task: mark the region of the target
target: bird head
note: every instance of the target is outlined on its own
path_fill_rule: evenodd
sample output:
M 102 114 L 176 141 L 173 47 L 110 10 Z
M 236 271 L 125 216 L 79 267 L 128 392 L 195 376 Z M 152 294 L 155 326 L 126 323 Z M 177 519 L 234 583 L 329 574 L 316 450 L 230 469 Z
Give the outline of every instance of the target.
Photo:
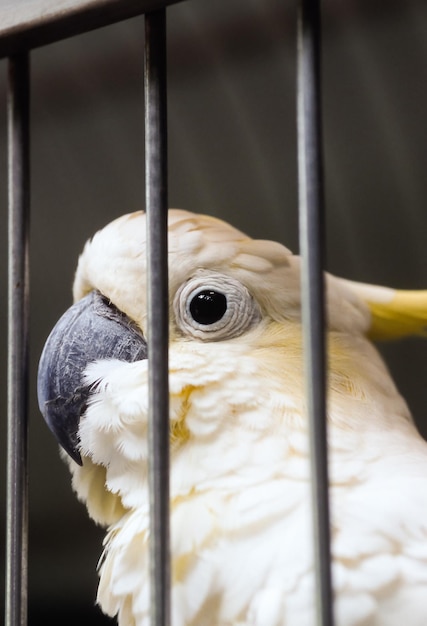
M 168 222 L 170 346 L 198 345 L 198 351 L 208 344 L 249 347 L 260 351 L 277 344 L 282 350 L 269 369 L 279 368 L 283 352 L 301 355 L 301 331 L 300 259 L 279 243 L 253 239 L 221 220 L 180 210 L 169 210 Z M 87 242 L 78 262 L 73 291 L 75 303 L 61 318 L 47 340 L 40 361 L 38 381 L 39 406 L 44 417 L 60 444 L 76 463 L 82 464 L 79 436 L 79 425 L 90 400 L 92 389 L 84 375 L 91 363 L 113 359 L 130 363 L 147 359 L 146 242 L 146 217 L 143 211 L 123 216 L 108 225 Z M 382 338 L 425 332 L 427 292 L 397 292 L 392 289 L 363 285 L 325 274 L 328 332 L 336 334 L 365 337 L 371 335 Z M 298 359 L 297 373 L 295 380 L 302 378 Z

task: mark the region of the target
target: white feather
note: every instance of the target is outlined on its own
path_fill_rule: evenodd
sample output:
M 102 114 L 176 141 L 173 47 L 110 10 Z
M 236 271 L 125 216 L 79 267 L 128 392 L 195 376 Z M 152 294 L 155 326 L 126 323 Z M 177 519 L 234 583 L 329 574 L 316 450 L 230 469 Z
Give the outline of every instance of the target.
M 239 337 L 217 342 L 204 342 L 183 336 L 175 319 L 171 321 L 170 371 L 172 587 L 172 626 L 307 626 L 315 622 L 308 430 L 303 385 L 299 290 L 299 261 L 280 245 L 255 242 L 217 220 L 196 217 L 184 212 L 170 213 L 171 303 L 177 288 L 199 269 L 223 272 L 241 281 L 260 305 L 264 319 Z M 378 353 L 364 336 L 370 323 L 367 306 L 343 283 L 328 277 L 329 335 L 329 393 L 328 398 L 333 568 L 338 626 L 423 626 L 427 619 L 427 446 L 415 430 L 407 406 L 396 389 Z M 147 423 L 147 360 L 132 364 L 103 360 L 86 369 L 86 380 L 93 388 L 90 404 L 79 428 L 84 467 L 73 466 L 73 485 L 96 519 L 109 525 L 101 564 L 98 600 L 105 613 L 118 616 L 121 626 L 146 626 L 149 622 L 148 565 Z M 75 289 L 77 298 L 96 287 L 144 328 L 146 315 L 143 273 L 143 234 L 134 234 L 145 218 L 141 214 L 118 221 L 96 236 L 87 247 L 79 265 Z M 101 502 L 93 503 L 94 464 L 100 466 L 110 504 L 104 513 Z

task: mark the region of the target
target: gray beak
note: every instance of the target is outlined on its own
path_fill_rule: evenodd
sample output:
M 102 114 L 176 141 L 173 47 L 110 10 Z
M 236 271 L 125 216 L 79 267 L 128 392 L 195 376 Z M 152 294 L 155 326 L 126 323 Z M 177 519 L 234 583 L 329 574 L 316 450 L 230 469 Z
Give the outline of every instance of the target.
M 81 466 L 82 462 L 78 447 L 78 430 L 80 419 L 86 408 L 91 389 L 82 382 L 83 372 L 89 363 L 102 359 L 117 359 L 129 362 L 147 359 L 147 346 L 143 335 L 133 322 L 97 291 L 93 291 L 68 309 L 58 322 L 47 339 L 39 363 L 37 391 L 40 411 L 58 442 L 71 457 Z

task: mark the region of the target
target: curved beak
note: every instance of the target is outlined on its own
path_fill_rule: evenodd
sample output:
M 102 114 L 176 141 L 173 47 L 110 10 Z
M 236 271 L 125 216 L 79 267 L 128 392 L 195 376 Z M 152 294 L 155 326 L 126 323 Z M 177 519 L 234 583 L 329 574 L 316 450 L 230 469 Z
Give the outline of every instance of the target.
M 92 292 L 69 308 L 55 325 L 46 342 L 39 363 L 37 390 L 40 411 L 57 440 L 64 449 L 79 465 L 83 464 L 79 451 L 78 431 L 80 419 L 86 408 L 91 389 L 83 381 L 83 374 L 87 365 L 94 361 L 104 359 L 117 359 L 129 362 L 147 359 L 147 344 L 140 330 L 129 318 L 97 291 Z

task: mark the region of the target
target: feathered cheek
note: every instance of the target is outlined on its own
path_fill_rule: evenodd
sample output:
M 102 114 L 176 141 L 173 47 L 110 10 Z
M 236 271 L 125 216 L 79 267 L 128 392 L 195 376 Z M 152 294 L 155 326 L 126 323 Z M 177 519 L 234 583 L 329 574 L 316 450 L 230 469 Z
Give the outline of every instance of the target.
M 116 360 L 105 360 L 91 364 L 85 369 L 84 381 L 91 389 L 88 407 L 80 422 L 79 429 L 80 452 L 84 456 L 90 456 L 94 462 L 107 466 L 122 455 L 128 461 L 137 461 L 146 460 L 147 456 L 148 383 L 147 378 L 147 360 L 128 363 Z
M 222 409 L 221 406 L 222 402 L 217 393 L 211 393 L 210 385 L 198 387 L 189 385 L 181 389 L 180 393 L 175 394 L 171 394 L 171 407 L 170 411 L 171 425 L 171 439 L 172 445 L 182 444 L 186 442 L 190 437 L 194 437 L 200 440 L 204 438 L 209 438 L 215 434 L 221 427 L 223 423 L 221 416 L 225 416 L 229 413 L 226 408 Z
M 117 463 L 121 456 L 126 462 L 147 460 L 148 414 L 148 375 L 149 361 L 145 360 L 132 363 L 128 363 L 115 360 L 106 360 L 96 362 L 87 366 L 84 376 L 84 382 L 91 390 L 88 407 L 80 422 L 79 429 L 79 449 L 82 456 L 89 456 L 93 462 L 107 466 Z M 184 443 L 190 438 L 189 419 L 197 432 L 199 428 L 194 423 L 193 395 L 200 397 L 196 387 L 188 383 L 186 372 L 173 370 L 170 376 L 170 438 L 172 451 Z

